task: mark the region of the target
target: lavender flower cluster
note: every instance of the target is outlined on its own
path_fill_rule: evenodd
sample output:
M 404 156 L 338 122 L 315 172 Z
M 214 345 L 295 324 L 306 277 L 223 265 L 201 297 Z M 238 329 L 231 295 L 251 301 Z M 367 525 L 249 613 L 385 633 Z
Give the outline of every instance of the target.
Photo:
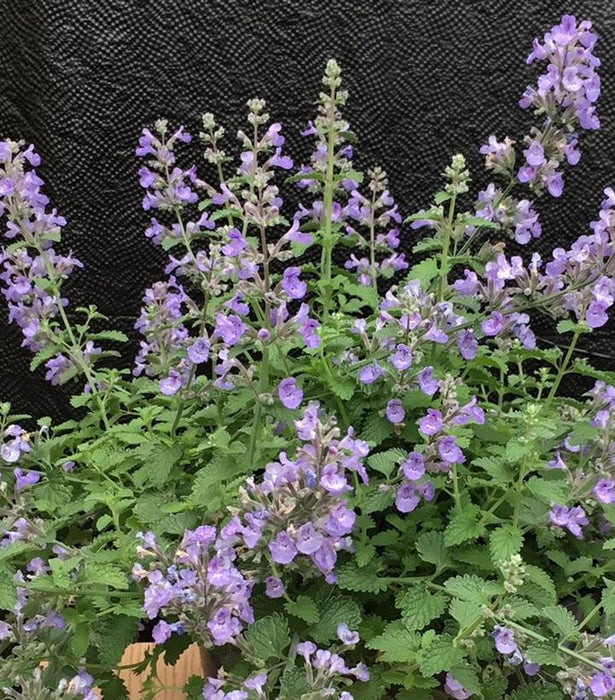
M 154 628 L 153 636 L 156 643 L 163 643 L 174 633 L 179 634 L 190 633 L 199 638 L 206 647 L 233 643 L 245 625 L 254 622 L 254 614 L 250 602 L 253 582 L 245 578 L 235 565 L 236 553 L 219 538 L 216 529 L 210 526 L 201 526 L 193 530 L 187 530 L 178 548 L 171 558 L 167 555 L 152 532 L 140 535 L 139 558 L 150 558 L 148 570 L 138 563 L 133 567 L 133 579 L 147 581 L 143 608 L 149 619 L 156 619 L 160 614 L 175 617 L 173 624 L 161 619 Z
M 334 651 L 318 648 L 313 642 L 304 641 L 296 644 L 294 652 L 304 660 L 304 667 L 306 691 L 312 697 L 329 697 L 341 700 L 353 700 L 353 694 L 341 688 L 354 680 L 366 683 L 370 678 L 369 671 L 362 661 L 350 669 L 342 656 Z M 235 679 L 221 668 L 216 678 L 208 677 L 203 690 L 203 697 L 207 700 L 250 700 L 258 698 L 266 699 L 275 697 L 266 689 L 269 679 L 268 673 L 260 673 L 243 681 Z M 346 624 L 342 622 L 337 629 L 338 638 L 343 644 L 339 651 L 352 650 L 359 641 L 359 634 L 355 631 L 350 630 Z
M 348 482 L 347 471 L 356 472 L 365 484 L 369 481 L 363 462 L 370 450 L 366 442 L 355 438 L 351 427 L 342 439 L 334 418 L 326 418 L 316 403 L 310 403 L 300 420 L 295 421 L 297 436 L 303 443 L 292 460 L 283 452 L 278 461 L 267 465 L 260 484 L 251 477 L 239 493 L 239 503 L 230 522 L 221 529 L 221 540 L 231 547 L 237 547 L 239 542 L 248 549 L 242 553 L 242 559 L 259 561 L 264 556 L 271 561 L 275 571 L 276 564 L 298 571 L 305 578 L 311 576 L 314 568 L 325 576 L 326 582 L 333 583 L 337 580 L 333 572 L 339 550 L 352 550 L 350 537 L 356 517 L 343 495 L 352 493 L 353 488 Z M 278 576 L 269 576 L 266 580 L 268 595 L 274 598 L 285 594 L 284 584 Z

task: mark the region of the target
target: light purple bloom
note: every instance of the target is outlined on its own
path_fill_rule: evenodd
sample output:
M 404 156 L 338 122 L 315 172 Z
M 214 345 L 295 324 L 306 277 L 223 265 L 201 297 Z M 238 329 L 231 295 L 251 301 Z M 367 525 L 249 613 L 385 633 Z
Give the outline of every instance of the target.
M 610 694 L 615 688 L 615 682 L 610 673 L 604 672 L 599 672 L 591 678 L 590 685 L 590 689 L 595 697 L 604 697 Z
M 280 532 L 275 539 L 268 544 L 273 560 L 277 563 L 284 564 L 288 564 L 295 558 L 297 551 L 294 541 L 287 532 Z
M 441 439 L 438 444 L 438 449 L 441 459 L 448 464 L 462 463 L 465 461 L 465 457 L 462 451 L 457 444 L 455 436 L 446 436 Z
M 402 401 L 398 399 L 392 399 L 387 403 L 386 410 L 386 416 L 389 421 L 394 424 L 402 423 L 405 417 L 405 412 Z
M 297 384 L 295 378 L 290 377 L 281 381 L 277 388 L 279 398 L 282 404 L 287 408 L 293 410 L 300 406 L 304 396 L 303 392 Z
M 441 412 L 434 409 L 428 409 L 427 415 L 420 419 L 419 424 L 419 431 L 426 436 L 432 436 L 439 432 L 443 427 L 443 421 Z
M 444 691 L 457 700 L 466 700 L 473 694 L 468 691 L 449 673 L 446 674 Z
M 402 463 L 401 468 L 405 478 L 411 481 L 418 481 L 425 473 L 425 463 L 424 458 L 420 453 L 414 452 L 410 452 L 407 459 Z
M 182 388 L 183 382 L 181 374 L 176 370 L 171 370 L 168 377 L 164 378 L 159 382 L 160 390 L 164 395 L 170 396 L 175 394 Z
M 615 481 L 608 479 L 602 479 L 598 481 L 593 490 L 594 494 L 599 501 L 605 504 L 610 504 L 615 503 Z
M 412 353 L 409 347 L 404 344 L 397 344 L 396 351 L 391 357 L 391 363 L 397 370 L 402 371 L 408 369 L 412 363 Z
M 209 360 L 210 344 L 206 338 L 200 337 L 189 347 L 187 353 L 190 360 L 195 364 L 200 364 Z
M 324 539 L 321 533 L 316 530 L 311 522 L 303 524 L 297 531 L 296 536 L 296 547 L 299 552 L 309 555 L 313 554 L 323 546 Z
M 341 623 L 337 628 L 337 633 L 338 637 L 344 644 L 349 646 L 356 645 L 359 641 L 360 637 L 358 632 L 350 630 L 346 623 Z
M 302 270 L 298 267 L 289 267 L 284 270 L 282 282 L 282 287 L 289 298 L 297 300 L 303 298 L 307 291 L 307 284 L 298 278 Z
M 279 598 L 285 595 L 286 590 L 284 585 L 281 579 L 274 576 L 270 576 L 265 579 L 266 589 L 266 595 L 271 598 Z
M 409 513 L 415 510 L 420 502 L 420 498 L 413 485 L 409 483 L 407 483 L 398 488 L 396 499 L 396 506 L 399 511 L 403 513 Z
M 433 396 L 438 390 L 440 386 L 439 381 L 433 377 L 433 367 L 430 366 L 423 369 L 418 375 L 419 386 L 422 392 L 428 396 Z
M 375 363 L 367 365 L 360 370 L 359 377 L 360 381 L 364 384 L 369 385 L 376 382 L 383 374 L 384 370 L 379 366 L 377 362 L 373 362 Z
M 513 654 L 518 648 L 514 636 L 514 632 L 512 629 L 504 627 L 496 626 L 492 633 L 494 638 L 496 649 L 501 653 L 507 655 Z

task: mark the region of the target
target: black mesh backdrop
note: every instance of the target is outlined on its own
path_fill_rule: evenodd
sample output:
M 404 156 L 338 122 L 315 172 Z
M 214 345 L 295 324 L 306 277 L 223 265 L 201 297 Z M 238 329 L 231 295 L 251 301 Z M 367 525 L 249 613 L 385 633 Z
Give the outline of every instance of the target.
M 94 303 L 134 340 L 121 361 L 129 367 L 137 344 L 132 329 L 144 288 L 163 275 L 164 255 L 144 238 L 147 216 L 142 212 L 133 151 L 140 129 L 162 115 L 197 132 L 201 113 L 211 110 L 228 125 L 231 142 L 244 117 L 246 99 L 257 94 L 267 100 L 272 117 L 284 123 L 291 153 L 299 161 L 307 159 L 310 145 L 297 134 L 310 117 L 326 59 L 333 55 L 341 64 L 351 94 L 346 114 L 359 138 L 359 165 L 381 164 L 390 175 L 391 188 L 405 215 L 426 204 L 441 182 L 440 173 L 454 152 L 466 153 L 478 184 L 486 182 L 477 149 L 490 133 L 521 138 L 531 117 L 517 106 L 519 96 L 536 71 L 524 63 L 533 37 L 544 32 L 566 12 L 592 19 L 601 37 L 596 53 L 602 58 L 601 132 L 583 135 L 581 164 L 567 174 L 563 199 L 539 202 L 545 235 L 536 248 L 545 253 L 556 245 L 566 245 L 585 230 L 597 211 L 603 187 L 615 181 L 612 163 L 615 150 L 615 14 L 611 0 L 564 2 L 537 0 L 518 2 L 441 0 L 437 2 L 362 0 L 269 0 L 0 0 L 0 136 L 34 141 L 44 160 L 40 170 L 55 205 L 68 218 L 65 240 L 87 267 L 73 276 L 67 289 L 72 305 Z M 65 393 L 47 386 L 41 371 L 30 375 L 18 328 L 6 326 L 6 309 L 0 301 L 0 396 L 34 415 L 67 413 Z M 611 325 L 592 335 L 588 351 L 601 367 L 614 367 Z M 541 335 L 548 341 L 550 329 L 540 326 Z M 194 143 L 193 157 L 200 160 L 199 145 Z M 408 250 L 412 242 L 407 231 L 403 245 Z

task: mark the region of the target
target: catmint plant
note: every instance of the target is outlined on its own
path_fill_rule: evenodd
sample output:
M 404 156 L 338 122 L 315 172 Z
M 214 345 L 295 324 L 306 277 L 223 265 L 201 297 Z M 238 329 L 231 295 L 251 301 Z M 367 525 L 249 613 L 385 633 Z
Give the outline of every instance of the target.
M 540 219 L 541 197 L 563 198 L 567 169 L 578 163 L 590 132 L 599 128 L 597 39 L 590 22 L 566 15 L 530 49 L 527 87 L 519 102 L 528 118 L 524 134 L 488 135 L 475 147 L 483 155 L 488 184 L 478 191 L 464 155 L 451 153 L 442 172 L 442 189 L 417 212 L 401 212 L 392 194 L 396 186 L 377 163 L 356 169 L 351 102 L 336 61 L 328 61 L 314 117 L 301 134 L 315 144 L 308 162 L 294 164 L 283 128 L 260 97 L 251 99 L 236 144 L 215 116 L 206 112 L 196 131 L 161 119 L 135 139 L 146 238 L 168 254 L 158 281 L 145 291 L 135 325 L 140 340 L 136 358 L 123 353 L 109 367 L 107 343 L 125 342 L 94 307 L 72 308 L 63 284 L 82 265 L 61 239 L 66 222 L 47 200 L 34 147 L 12 139 L 0 142 L 1 284 L 9 315 L 50 383 L 73 386 L 73 420 L 14 415 L 9 404 L 0 404 L 0 683 L 6 698 L 93 698 L 96 686 L 107 700 L 128 697 L 117 671 L 125 647 L 142 635 L 155 645 L 135 671 L 142 674 L 144 698 L 164 691 L 154 669 L 160 656 L 172 664 L 193 641 L 208 653 L 214 672 L 185 680 L 186 697 L 243 700 L 279 698 L 520 700 L 611 697 L 615 692 L 615 472 L 615 373 L 597 369 L 577 354 L 578 343 L 606 324 L 615 300 L 615 192 L 607 181 L 596 217 L 571 245 L 558 245 L 548 257 L 533 250 L 535 239 L 553 234 Z M 563 347 L 546 345 L 538 333 L 537 314 L 553 319 Z M 573 374 L 586 382 L 578 396 L 567 395 L 565 380 Z M 300 201 L 294 212 L 287 204 L 291 192 Z

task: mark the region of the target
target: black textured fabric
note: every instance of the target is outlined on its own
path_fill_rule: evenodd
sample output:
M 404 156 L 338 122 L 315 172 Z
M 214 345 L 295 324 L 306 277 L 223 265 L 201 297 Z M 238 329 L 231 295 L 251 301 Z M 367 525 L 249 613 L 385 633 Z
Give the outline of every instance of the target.
M 72 306 L 94 303 L 136 341 L 121 358 L 125 366 L 131 365 L 137 341 L 132 329 L 144 288 L 163 276 L 164 255 L 143 237 L 147 217 L 141 210 L 134 146 L 141 128 L 161 116 L 197 132 L 201 113 L 212 110 L 228 127 L 229 143 L 245 117 L 245 101 L 255 95 L 266 98 L 272 116 L 283 123 L 295 161 L 307 160 L 310 145 L 297 134 L 311 116 L 326 59 L 334 55 L 343 67 L 345 84 L 351 93 L 346 114 L 359 138 L 359 165 L 382 164 L 404 215 L 428 204 L 441 182 L 440 173 L 456 151 L 466 154 L 479 186 L 486 180 L 477 150 L 489 134 L 519 138 L 526 132 L 532 118 L 517 106 L 518 97 L 537 72 L 524 64 L 534 36 L 542 34 L 567 11 L 592 20 L 601 37 L 596 53 L 602 58 L 601 132 L 582 135 L 582 163 L 568 172 L 563 199 L 540 202 L 544 235 L 535 248 L 545 253 L 556 245 L 566 245 L 583 232 L 598 210 L 604 186 L 615 183 L 612 163 L 615 144 L 615 15 L 612 2 L 533 0 L 512 3 L 495 0 L 420 2 L 413 0 L 302 0 L 0 0 L 0 137 L 22 138 L 35 143 L 44 160 L 40 169 L 53 203 L 68 219 L 65 241 L 85 264 L 85 270 L 74 274 L 67 289 Z M 18 328 L 6 326 L 6 312 L 0 308 L 0 397 L 35 415 L 67 413 L 66 392 L 48 387 L 41 372 L 28 373 L 29 355 L 21 349 Z M 590 351 L 599 367 L 615 367 L 612 324 L 592 335 Z M 409 250 L 415 234 L 404 232 L 404 249 Z M 192 145 L 194 160 L 200 159 L 198 143 Z

